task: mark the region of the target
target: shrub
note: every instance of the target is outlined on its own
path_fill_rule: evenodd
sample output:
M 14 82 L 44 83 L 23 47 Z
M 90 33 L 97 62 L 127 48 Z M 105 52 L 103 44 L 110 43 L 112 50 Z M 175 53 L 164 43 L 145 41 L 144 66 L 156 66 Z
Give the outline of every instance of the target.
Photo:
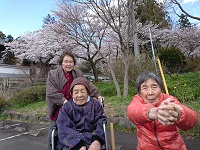
M 4 98 L 0 97 L 0 112 L 2 110 L 7 103 L 7 102 Z
M 159 53 L 158 55 L 162 63 L 164 63 L 164 64 L 169 72 L 174 73 L 179 73 L 180 69 L 184 67 L 186 59 L 184 55 L 178 48 L 174 47 L 170 47 L 168 48 L 161 48 L 159 49 Z
M 183 73 L 192 72 L 196 72 L 200 71 L 200 57 L 191 58 L 187 57 L 186 58 L 186 64 L 182 70 L 179 72 Z
M 13 104 L 27 103 L 31 103 L 39 101 L 43 101 L 45 100 L 46 92 L 45 93 L 46 89 L 46 86 L 44 85 L 38 85 L 40 86 L 35 86 L 26 88 L 16 94 L 14 97 L 10 99 L 10 103 Z

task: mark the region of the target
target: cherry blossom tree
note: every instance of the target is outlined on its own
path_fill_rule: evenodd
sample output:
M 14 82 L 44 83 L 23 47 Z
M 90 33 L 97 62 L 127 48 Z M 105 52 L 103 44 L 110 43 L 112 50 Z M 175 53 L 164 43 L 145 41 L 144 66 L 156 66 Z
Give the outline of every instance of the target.
M 22 61 L 25 59 L 43 64 L 45 66 L 49 66 L 49 64 L 57 64 L 57 61 L 60 55 L 64 50 L 69 49 L 71 48 L 69 47 L 73 47 L 73 42 L 71 41 L 70 40 L 66 34 L 61 32 L 57 32 L 56 28 L 59 27 L 54 24 L 50 24 L 41 29 L 31 32 L 29 32 L 21 36 L 15 40 L 11 42 L 6 44 L 7 49 L 5 51 L 5 55 L 7 51 L 8 52 L 13 52 L 15 56 L 18 60 Z M 44 71 L 44 68 L 41 68 L 41 71 Z
M 136 27 L 135 12 L 135 2 L 132 0 L 127 1 L 119 0 L 114 1 L 106 0 L 97 1 L 95 0 L 71 0 L 74 2 L 84 5 L 96 14 L 97 14 L 101 21 L 107 24 L 112 31 L 116 33 L 117 39 L 116 43 L 119 43 L 120 54 L 121 54 L 124 65 L 124 71 L 123 69 L 124 75 L 124 89 L 123 96 L 126 97 L 128 93 L 128 75 L 130 63 L 128 57 L 129 59 L 129 54 L 133 52 L 130 51 L 130 43 L 135 43 L 131 45 L 134 46 L 134 50 L 135 56 L 139 56 L 139 48 L 138 43 L 137 32 L 135 31 Z M 116 84 L 114 80 L 114 84 L 117 85 L 117 82 Z M 63 0 L 65 2 L 69 0 Z
M 33 61 L 37 61 L 41 63 L 52 64 L 57 64 L 57 61 L 61 53 L 65 50 L 71 50 L 78 58 L 83 59 L 89 62 L 93 71 L 95 77 L 97 80 L 97 64 L 103 61 L 108 66 L 114 83 L 116 88 L 117 94 L 120 98 L 122 96 L 120 87 L 116 76 L 118 73 L 113 68 L 112 63 L 118 58 L 122 58 L 123 65 L 122 67 L 124 86 L 123 96 L 126 97 L 128 93 L 128 84 L 130 65 L 129 55 L 133 53 L 131 47 L 134 47 L 135 58 L 140 55 L 139 46 L 146 50 L 151 42 L 149 34 L 149 29 L 151 28 L 153 42 L 158 44 L 162 47 L 169 47 L 173 46 L 178 47 L 187 57 L 195 57 L 200 55 L 199 52 L 200 47 L 199 44 L 199 27 L 183 28 L 163 29 L 159 28 L 159 24 L 143 24 L 134 18 L 135 12 L 133 11 L 135 6 L 134 1 L 114 1 L 102 0 L 100 4 L 94 0 L 75 0 L 80 2 L 71 4 L 64 0 L 57 4 L 59 9 L 53 11 L 57 20 L 55 23 L 45 25 L 45 27 L 36 31 L 27 33 L 21 36 L 17 39 L 7 44 L 9 47 L 6 51 L 13 52 L 17 58 L 21 60 L 26 59 Z M 144 47 L 148 44 L 147 48 Z M 112 2 L 118 2 L 115 4 Z
M 174 46 L 178 48 L 183 52 L 185 56 L 190 57 L 199 57 L 200 55 L 200 28 L 198 27 L 188 27 L 180 29 L 181 28 L 177 27 L 172 30 L 167 29 L 158 31 L 157 37 L 156 37 L 159 42 L 162 46 L 163 47 L 170 47 Z
M 60 26 L 59 30 L 60 32 L 64 32 L 70 36 L 72 40 L 76 43 L 76 47 L 73 50 L 73 51 L 77 58 L 80 58 L 89 62 L 90 65 L 93 73 L 95 81 L 98 81 L 97 69 L 97 65 L 99 61 L 103 59 L 103 57 L 98 53 L 101 49 L 102 42 L 104 37 L 105 29 L 106 31 L 106 26 L 103 22 L 99 22 L 99 18 L 93 14 L 91 14 L 85 6 L 80 5 L 76 5 L 68 3 L 62 2 L 63 3 L 58 3 L 59 10 L 54 11 L 55 15 L 58 19 L 59 20 L 58 22 Z

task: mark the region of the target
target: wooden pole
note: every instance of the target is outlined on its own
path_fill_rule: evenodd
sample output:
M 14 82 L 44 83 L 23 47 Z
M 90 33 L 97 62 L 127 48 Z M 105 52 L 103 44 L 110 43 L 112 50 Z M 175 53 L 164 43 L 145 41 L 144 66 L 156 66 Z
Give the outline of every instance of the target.
M 164 75 L 160 61 L 160 59 L 158 57 L 157 60 L 159 67 L 162 78 L 164 86 L 166 93 L 167 94 L 169 94 L 168 90 L 165 79 Z
M 112 150 L 116 150 L 115 144 L 114 131 L 113 127 L 113 123 L 111 121 L 110 125 L 110 129 L 111 141 L 111 148 Z

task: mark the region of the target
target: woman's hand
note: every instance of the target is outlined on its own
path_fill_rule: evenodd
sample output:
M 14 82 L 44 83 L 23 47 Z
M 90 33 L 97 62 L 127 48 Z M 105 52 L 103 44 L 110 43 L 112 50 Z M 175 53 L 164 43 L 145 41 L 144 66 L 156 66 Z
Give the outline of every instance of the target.
M 158 108 L 158 120 L 161 124 L 166 125 L 173 125 L 175 121 L 176 122 L 179 119 L 180 115 L 180 111 L 183 110 L 181 106 L 177 104 L 174 103 L 175 100 L 169 98 L 165 100 L 164 100 Z
M 93 141 L 89 147 L 89 149 L 87 150 L 100 150 L 101 145 L 100 145 L 99 141 L 95 140 L 96 141 Z
M 86 146 L 82 146 L 79 150 L 86 150 Z

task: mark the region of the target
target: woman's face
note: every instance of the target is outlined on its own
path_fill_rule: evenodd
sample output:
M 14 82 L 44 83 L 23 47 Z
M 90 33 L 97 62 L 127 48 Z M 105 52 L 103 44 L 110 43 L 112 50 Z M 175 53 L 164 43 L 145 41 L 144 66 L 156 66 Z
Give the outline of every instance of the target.
M 141 85 L 141 90 L 140 95 L 143 99 L 145 102 L 146 103 L 150 103 L 154 105 L 158 104 L 159 102 L 159 101 L 161 94 L 161 89 L 157 82 L 154 80 L 150 78 L 148 79 L 143 83 Z
M 72 57 L 68 55 L 67 55 L 63 58 L 62 67 L 65 72 L 70 72 L 73 68 L 74 70 L 74 62 Z
M 83 105 L 87 102 L 88 96 L 87 90 L 85 86 L 83 85 L 75 85 L 73 88 L 72 92 L 72 96 L 74 100 L 74 102 L 78 105 Z

